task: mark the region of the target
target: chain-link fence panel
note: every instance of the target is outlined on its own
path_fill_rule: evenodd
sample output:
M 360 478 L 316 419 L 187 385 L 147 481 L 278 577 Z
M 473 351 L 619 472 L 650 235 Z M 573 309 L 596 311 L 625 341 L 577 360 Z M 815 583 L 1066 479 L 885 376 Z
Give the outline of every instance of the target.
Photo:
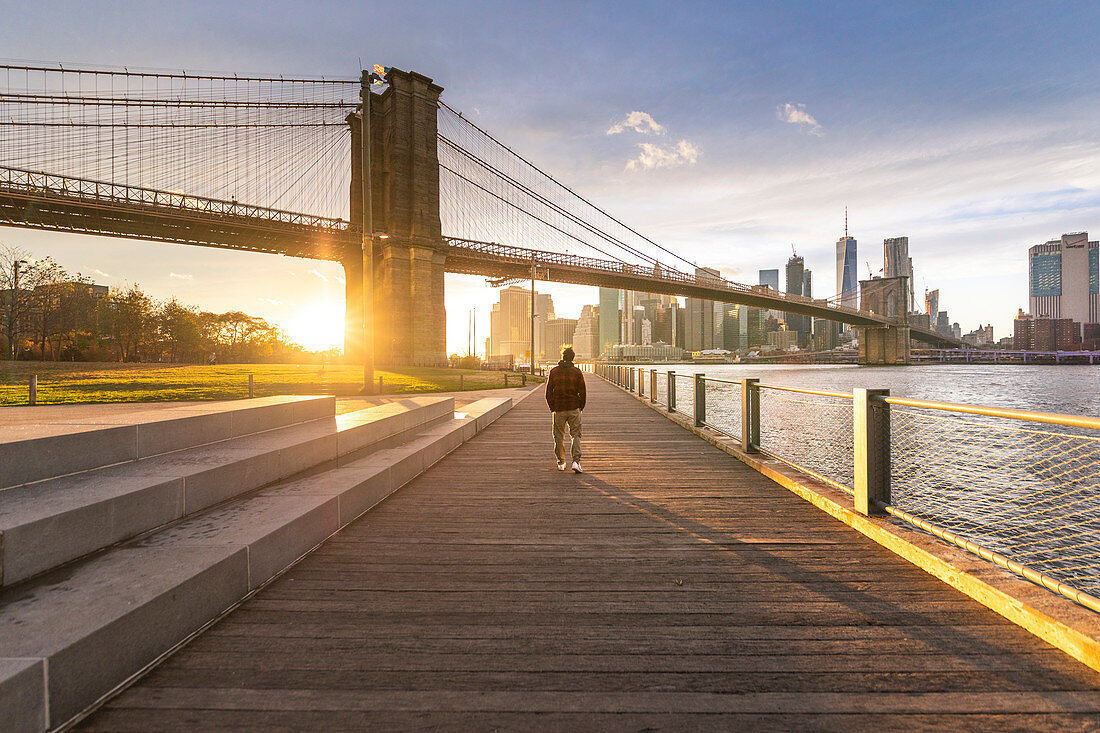
M 812 394 L 788 391 L 762 385 L 760 389 L 760 450 L 796 467 L 816 475 L 848 493 L 852 493 L 854 460 L 853 453 L 853 409 L 851 397 L 828 394 Z
M 1100 591 L 1100 436 L 1057 428 L 1033 427 L 1015 420 L 952 417 L 933 410 L 895 408 L 891 408 L 891 503 L 906 512 L 1065 583 L 1095 595 Z
M 681 374 L 677 373 L 675 376 L 675 412 L 690 416 L 694 414 L 694 379 L 692 375 L 688 374 Z
M 736 439 L 740 440 L 742 431 L 741 402 L 741 383 L 725 380 L 705 379 L 706 416 L 705 425 Z

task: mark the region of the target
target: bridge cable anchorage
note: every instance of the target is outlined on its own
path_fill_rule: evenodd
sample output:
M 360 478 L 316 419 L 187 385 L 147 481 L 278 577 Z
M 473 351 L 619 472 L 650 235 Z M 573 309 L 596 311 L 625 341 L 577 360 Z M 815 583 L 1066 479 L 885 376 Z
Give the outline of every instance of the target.
M 460 150 L 472 160 L 480 163 L 530 195 L 538 188 L 546 193 L 536 193 L 535 198 L 561 214 L 563 210 L 570 210 L 572 222 L 583 221 L 582 227 L 623 249 L 631 255 L 658 265 L 659 259 L 645 253 L 640 246 L 652 246 L 695 268 L 695 263 L 643 235 L 564 185 L 444 103 L 440 103 L 440 125 L 454 131 L 443 135 L 449 145 Z M 495 239 L 507 241 L 508 237 L 488 236 L 478 232 L 463 231 L 461 236 L 473 239 Z M 608 233 L 609 228 L 617 228 L 639 240 L 636 245 L 627 244 L 625 235 L 616 236 Z M 565 203 L 555 203 L 552 199 L 565 194 Z M 593 218 L 605 220 L 603 226 L 593 223 Z M 520 183 L 519 177 L 525 178 L 530 184 Z M 441 150 L 441 158 L 447 153 Z

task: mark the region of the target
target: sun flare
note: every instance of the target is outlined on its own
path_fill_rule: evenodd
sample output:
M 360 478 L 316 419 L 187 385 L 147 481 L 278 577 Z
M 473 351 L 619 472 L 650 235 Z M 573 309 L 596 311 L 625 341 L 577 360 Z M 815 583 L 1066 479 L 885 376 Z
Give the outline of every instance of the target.
M 279 324 L 292 341 L 311 351 L 317 351 L 335 348 L 342 348 L 344 332 L 344 305 L 342 301 L 325 301 L 296 309 L 295 315 Z

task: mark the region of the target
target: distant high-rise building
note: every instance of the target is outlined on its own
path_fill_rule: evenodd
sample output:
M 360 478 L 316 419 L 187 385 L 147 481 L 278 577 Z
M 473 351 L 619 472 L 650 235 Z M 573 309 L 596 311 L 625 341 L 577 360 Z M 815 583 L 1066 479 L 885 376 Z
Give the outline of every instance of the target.
M 908 277 L 906 294 L 907 311 L 915 311 L 914 281 L 912 260 L 909 256 L 908 247 L 908 236 L 903 237 L 889 238 L 884 239 L 884 274 L 885 278 L 898 277 Z
M 697 351 L 714 348 L 714 316 L 715 312 L 714 301 L 688 297 L 687 302 L 685 349 L 689 351 Z M 695 273 L 697 279 L 704 280 L 711 278 L 719 279 L 721 275 L 717 269 L 697 267 Z
M 786 264 L 786 293 L 796 295 L 802 295 L 806 283 L 805 279 L 804 258 L 793 254 Z M 810 325 L 807 317 L 792 313 L 786 313 L 785 320 L 788 330 L 798 333 L 800 342 L 804 337 L 808 340 Z
M 803 286 L 802 295 L 806 297 L 812 297 L 812 270 L 805 270 L 803 274 Z
M 858 308 L 858 281 L 857 240 L 846 234 L 836 242 L 836 285 L 839 304 L 853 309 Z
M 577 319 L 563 319 L 552 319 L 545 324 L 544 331 L 544 345 L 541 359 L 549 361 L 560 359 L 562 349 L 566 346 L 573 346 L 575 331 L 578 323 Z
M 1068 319 L 1080 323 L 1100 323 L 1100 246 L 1097 241 L 1089 242 L 1087 231 L 1062 235 L 1060 239 L 1033 246 L 1029 250 L 1029 305 L 1031 314 L 1040 319 Z
M 620 342 L 620 290 L 611 288 L 599 287 L 599 342 L 597 356 L 606 354 L 611 346 Z
M 758 281 L 758 285 L 766 286 L 774 290 L 779 291 L 779 269 L 768 269 L 766 270 L 759 270 Z
M 598 358 L 600 354 L 599 347 L 599 331 L 598 306 L 585 305 L 582 309 L 573 337 L 573 345 L 577 359 L 588 360 Z
M 929 317 L 934 328 L 936 318 L 939 312 L 939 291 L 937 289 L 931 291 L 925 290 L 925 310 Z
M 758 281 L 759 285 L 768 287 L 778 292 L 780 289 L 779 269 L 768 269 L 766 270 L 759 270 Z M 768 310 L 767 313 L 769 316 L 777 319 L 781 318 L 781 312 L 776 310 Z
M 524 359 L 530 350 L 531 309 L 530 310 L 531 290 L 514 286 L 503 289 L 500 293 L 499 303 L 493 304 L 490 316 L 490 339 L 489 358 L 512 356 L 518 359 Z

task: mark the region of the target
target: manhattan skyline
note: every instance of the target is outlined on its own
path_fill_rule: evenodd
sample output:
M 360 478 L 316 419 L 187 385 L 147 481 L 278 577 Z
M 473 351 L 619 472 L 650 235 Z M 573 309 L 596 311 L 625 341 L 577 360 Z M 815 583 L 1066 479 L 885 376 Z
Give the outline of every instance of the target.
M 992 321 L 997 337 L 1009 335 L 1017 307 L 1027 308 L 1027 248 L 1069 232 L 1100 230 L 1100 83 L 1081 60 L 1098 24 L 1098 11 L 1089 4 L 1062 4 L 1054 11 L 1019 3 L 889 8 L 854 2 L 824 9 L 811 3 L 776 3 L 752 9 L 691 2 L 673 14 L 664 5 L 520 7 L 501 3 L 420 4 L 400 10 L 322 2 L 305 15 L 296 4 L 217 6 L 45 3 L 22 9 L 0 33 L 7 54 L 18 59 L 160 68 L 353 76 L 373 62 L 424 72 L 444 87 L 445 100 L 565 183 L 657 241 L 734 280 L 753 284 L 758 270 L 781 268 L 793 244 L 819 278 L 814 295 L 831 297 L 836 241 L 844 232 L 844 206 L 849 207 L 849 234 L 859 241 L 858 277 L 881 268 L 883 239 L 909 236 L 918 304 L 927 285 L 965 331 Z M 171 297 L 212 310 L 242 309 L 285 327 L 293 337 L 343 309 L 342 271 L 330 263 L 4 228 L 0 238 L 113 287 L 136 281 L 155 297 Z M 498 294 L 478 278 L 447 276 L 448 352 L 464 351 L 469 310 L 478 308 L 478 333 L 488 333 L 488 312 Z M 540 283 L 563 317 L 574 318 L 598 297 L 594 288 Z

